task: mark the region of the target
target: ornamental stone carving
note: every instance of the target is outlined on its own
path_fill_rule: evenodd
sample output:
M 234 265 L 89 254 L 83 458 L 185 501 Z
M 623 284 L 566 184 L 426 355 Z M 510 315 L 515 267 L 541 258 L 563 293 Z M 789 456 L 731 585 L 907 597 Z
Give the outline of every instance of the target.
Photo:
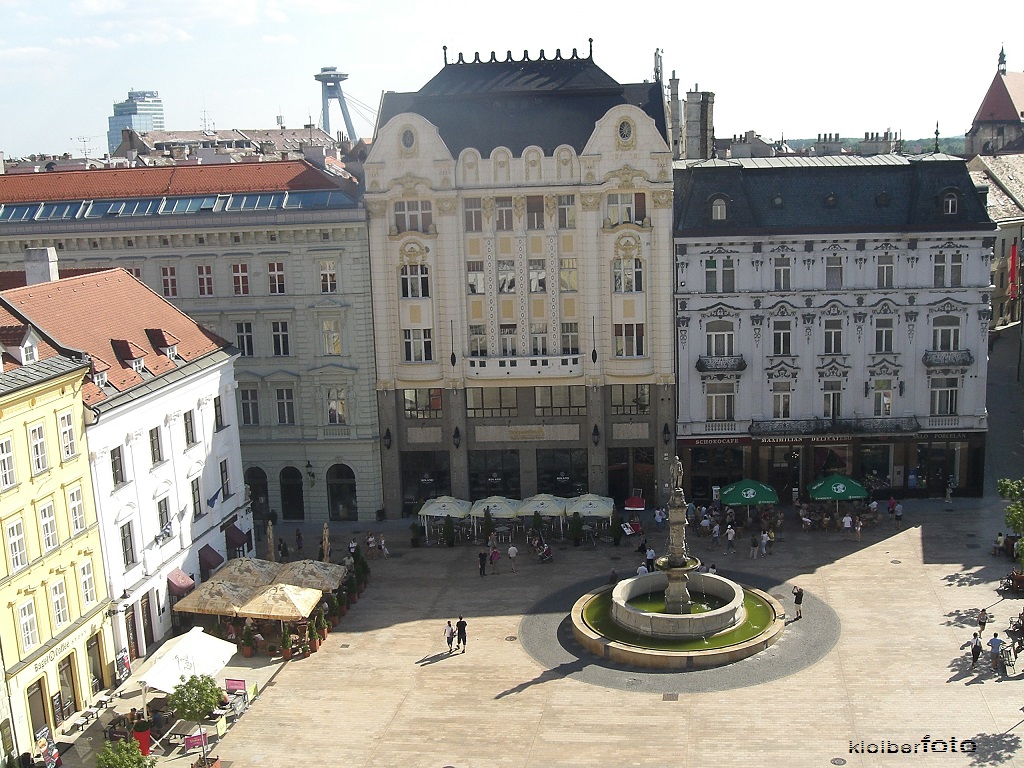
M 655 209 L 671 208 L 673 204 L 673 195 L 672 191 L 664 190 L 660 190 L 653 192 L 652 197 L 653 205 Z
M 544 195 L 544 211 L 546 219 L 550 220 L 555 218 L 557 211 L 557 196 L 552 194 Z
M 521 220 L 525 214 L 526 210 L 526 200 L 525 196 L 519 195 L 513 196 L 513 212 L 516 219 Z
M 440 215 L 449 216 L 454 214 L 457 206 L 455 198 L 445 197 L 437 199 L 437 209 Z
M 387 205 L 386 201 L 374 200 L 366 202 L 366 208 L 368 215 L 372 218 L 378 218 L 384 216 L 387 210 Z
M 627 164 L 621 168 L 611 171 L 605 175 L 604 181 L 609 182 L 616 179 L 619 187 L 635 187 L 634 179 L 638 177 L 645 181 L 649 181 L 649 177 L 647 173 L 638 169 L 634 168 Z
M 493 217 L 495 206 L 495 202 L 493 197 L 486 197 L 482 199 L 482 214 L 484 219 L 489 221 Z
M 426 192 L 431 188 L 431 184 L 430 180 L 423 177 L 419 177 L 407 172 L 405 175 L 391 180 L 389 189 L 394 189 L 399 186 L 403 195 L 409 195 L 422 194 Z
M 594 193 L 585 193 L 581 195 L 581 204 L 584 211 L 595 211 L 600 210 L 602 200 L 601 195 Z

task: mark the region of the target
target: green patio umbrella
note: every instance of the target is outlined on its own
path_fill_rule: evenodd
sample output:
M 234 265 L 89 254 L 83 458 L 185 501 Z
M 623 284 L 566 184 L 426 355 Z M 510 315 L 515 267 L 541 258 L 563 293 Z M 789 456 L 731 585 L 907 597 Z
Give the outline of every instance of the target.
M 838 506 L 840 501 L 845 501 L 868 498 L 869 494 L 865 487 L 856 481 L 846 476 L 838 474 L 832 474 L 812 483 L 808 488 L 811 499 L 820 501 L 833 499 L 836 503 L 836 513 L 838 516 Z
M 723 488 L 720 494 L 720 502 L 727 506 L 750 506 L 764 503 L 769 504 L 778 504 L 779 500 L 775 489 L 763 483 L 754 480 L 744 479 Z

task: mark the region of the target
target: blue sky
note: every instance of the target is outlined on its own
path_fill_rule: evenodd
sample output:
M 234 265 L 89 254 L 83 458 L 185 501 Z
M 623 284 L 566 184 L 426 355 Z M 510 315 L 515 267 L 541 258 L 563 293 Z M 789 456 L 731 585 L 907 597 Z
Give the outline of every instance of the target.
M 1024 42 L 1015 50 L 1010 32 L 1024 28 L 1024 5 L 1004 4 L 997 15 L 972 21 L 970 4 L 908 0 L 886 6 L 804 1 L 775 4 L 737 0 L 730 3 L 543 3 L 487 4 L 475 1 L 347 3 L 339 0 L 0 0 L 0 149 L 10 158 L 37 152 L 81 154 L 83 137 L 92 155 L 104 154 L 107 116 L 130 88 L 160 91 L 169 129 L 199 129 L 204 111 L 217 128 L 272 127 L 281 113 L 290 127 L 320 121 L 320 91 L 312 75 L 328 64 L 350 74 L 344 90 L 352 97 L 357 131 L 369 136 L 382 90 L 416 90 L 441 68 L 444 44 L 450 56 L 528 51 L 585 50 L 593 37 L 595 62 L 619 82 L 638 82 L 652 77 L 654 48 L 662 48 L 666 77 L 675 69 L 684 90 L 695 86 L 715 92 L 715 134 L 726 137 L 752 128 L 765 137 L 805 138 L 829 131 L 857 137 L 868 131 L 901 130 L 907 139 L 931 135 L 938 120 L 943 137 L 964 134 L 995 72 L 998 51 L 1006 38 L 1009 69 L 1024 71 Z M 333 129 L 342 128 L 341 114 L 333 113 Z

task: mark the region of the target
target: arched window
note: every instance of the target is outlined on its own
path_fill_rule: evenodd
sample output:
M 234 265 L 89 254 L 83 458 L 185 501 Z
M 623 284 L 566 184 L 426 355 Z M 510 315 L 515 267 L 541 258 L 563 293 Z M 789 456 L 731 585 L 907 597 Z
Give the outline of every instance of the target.
M 709 322 L 706 329 L 706 355 L 715 357 L 730 356 L 735 356 L 735 341 L 734 326 L 732 321 L 718 320 Z
M 716 197 L 711 204 L 711 217 L 713 221 L 725 221 L 727 218 L 727 204 L 725 199 L 721 197 Z
M 943 215 L 955 215 L 958 211 L 958 195 L 953 192 L 947 192 L 943 197 Z
M 613 260 L 613 292 L 643 292 L 643 261 L 638 258 L 618 257 Z

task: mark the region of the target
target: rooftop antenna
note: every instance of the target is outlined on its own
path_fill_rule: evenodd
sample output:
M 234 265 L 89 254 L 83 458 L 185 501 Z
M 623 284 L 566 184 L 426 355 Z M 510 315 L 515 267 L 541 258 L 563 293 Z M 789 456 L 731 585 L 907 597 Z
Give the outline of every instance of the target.
M 337 100 L 341 109 L 349 139 L 353 142 L 357 142 L 358 140 L 341 86 L 342 82 L 348 79 L 348 74 L 339 73 L 336 67 L 322 67 L 320 73 L 314 75 L 314 79 L 322 84 L 322 112 L 323 128 L 326 134 L 331 135 L 329 112 L 329 107 L 331 99 Z
M 89 159 L 89 143 L 90 145 L 93 137 L 87 136 L 79 136 L 72 139 L 82 145 L 82 155 L 84 159 Z
M 936 123 L 935 135 L 934 152 L 936 154 L 940 153 L 939 142 L 939 134 L 940 136 L 938 120 Z

